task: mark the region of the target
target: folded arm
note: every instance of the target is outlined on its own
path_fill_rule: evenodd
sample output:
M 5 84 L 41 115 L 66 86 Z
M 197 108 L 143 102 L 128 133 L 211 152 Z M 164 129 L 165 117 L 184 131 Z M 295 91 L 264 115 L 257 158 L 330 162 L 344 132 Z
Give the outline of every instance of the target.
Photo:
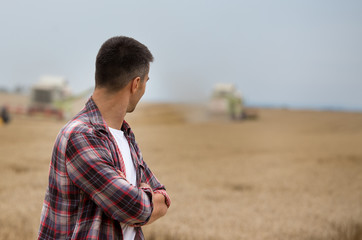
M 167 213 L 167 211 L 171 204 L 171 200 L 166 190 L 165 186 L 160 183 L 156 177 L 148 167 L 146 163 L 142 160 L 144 172 L 143 170 L 142 182 L 141 186 L 145 186 L 144 185 L 148 186 L 152 189 L 153 193 L 153 212 L 150 219 L 147 224 L 150 224 L 162 217 Z
M 153 192 L 148 189 L 144 189 L 138 188 L 130 184 L 118 174 L 114 166 L 112 158 L 104 139 L 89 133 L 78 133 L 69 138 L 66 152 L 67 162 L 67 172 L 72 182 L 92 198 L 95 203 L 102 208 L 107 215 L 120 222 L 125 224 L 142 226 L 149 221 L 153 210 Z
M 153 203 L 154 209 L 151 216 L 149 220 L 146 224 L 150 224 L 157 220 L 165 215 L 166 215 L 168 208 L 165 202 L 165 198 L 162 194 L 156 193 L 153 196 Z
M 163 195 L 165 194 L 164 190 L 159 190 L 153 191 L 151 187 L 147 184 L 145 183 L 141 183 L 140 186 L 141 189 L 149 190 L 149 192 L 152 192 L 153 211 L 149 221 L 145 224 L 150 224 L 157 220 L 158 219 L 164 216 L 167 212 L 169 205 L 167 201 L 168 195 Z M 121 171 L 117 171 L 122 178 L 127 179 Z
M 166 204 L 166 200 L 164 195 L 160 193 L 154 192 L 153 195 L 152 200 L 153 198 L 153 211 L 151 216 L 147 224 L 150 224 L 157 220 L 165 215 L 166 215 L 168 209 L 168 205 Z M 150 188 L 150 186 L 142 182 L 140 187 L 145 188 Z

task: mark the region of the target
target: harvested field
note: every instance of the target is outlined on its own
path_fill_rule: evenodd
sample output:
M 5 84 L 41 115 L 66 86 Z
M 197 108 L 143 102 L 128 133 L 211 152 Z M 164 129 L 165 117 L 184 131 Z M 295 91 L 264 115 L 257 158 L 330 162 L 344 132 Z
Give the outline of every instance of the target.
M 166 185 L 173 201 L 172 205 L 166 217 L 151 225 L 143 228 L 147 239 L 186 239 L 192 240 L 229 239 L 260 240 L 264 239 L 313 240 L 353 240 L 362 239 L 362 113 L 302 111 L 259 109 L 259 118 L 253 121 L 233 122 L 226 120 L 210 120 L 194 107 L 183 105 L 143 104 L 135 112 L 127 118 L 132 125 L 145 159 L 161 181 Z M 64 123 L 49 119 L 31 118 L 15 115 L 13 121 L 8 125 L 0 127 L 0 150 L 1 154 L 0 167 L 0 239 L 35 239 L 38 228 L 41 208 L 47 182 L 49 160 L 56 135 Z

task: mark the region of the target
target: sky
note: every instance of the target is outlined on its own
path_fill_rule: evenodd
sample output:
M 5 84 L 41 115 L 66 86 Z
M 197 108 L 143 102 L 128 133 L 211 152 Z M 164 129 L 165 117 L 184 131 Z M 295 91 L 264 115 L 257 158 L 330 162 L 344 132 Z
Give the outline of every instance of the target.
M 54 1 L 44 0 L 22 1 L 1 1 L 0 14 L 0 88 L 14 89 L 19 86 L 29 88 L 43 75 L 60 76 L 66 77 L 75 95 L 94 86 L 95 57 L 102 43 L 111 37 L 121 35 L 132 37 L 146 45 L 154 55 L 155 60 L 151 65 L 150 76 L 144 100 L 163 102 L 205 102 L 210 96 L 215 83 L 233 83 L 240 91 L 248 105 L 277 106 L 296 108 L 340 108 L 352 110 L 362 110 L 362 0 L 255 0 L 251 1 L 233 0 L 186 0 L 180 1 L 152 0 L 127 1 L 119 0 L 100 1 L 88 0 L 71 0 Z

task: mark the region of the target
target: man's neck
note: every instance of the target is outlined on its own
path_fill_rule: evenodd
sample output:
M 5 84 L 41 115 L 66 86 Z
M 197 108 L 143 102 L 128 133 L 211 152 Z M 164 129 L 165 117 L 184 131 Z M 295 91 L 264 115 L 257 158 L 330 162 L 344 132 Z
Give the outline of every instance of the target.
M 95 102 L 103 118 L 108 126 L 115 129 L 120 129 L 122 125 L 127 111 L 128 103 L 128 98 L 127 94 L 122 92 L 110 93 L 105 89 L 101 88 L 96 88 L 92 96 L 93 101 Z

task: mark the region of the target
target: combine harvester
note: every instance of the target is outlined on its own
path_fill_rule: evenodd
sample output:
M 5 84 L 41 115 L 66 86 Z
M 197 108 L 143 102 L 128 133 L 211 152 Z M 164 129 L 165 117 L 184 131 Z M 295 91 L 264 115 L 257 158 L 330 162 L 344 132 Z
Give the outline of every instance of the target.
M 244 104 L 244 100 L 240 92 L 236 88 L 233 84 L 225 83 L 220 83 L 215 85 L 212 94 L 208 107 L 210 115 L 217 117 L 222 117 L 229 116 L 232 120 L 255 119 L 257 118 L 257 112 L 252 109 L 245 108 Z
M 61 120 L 68 119 L 73 114 L 73 110 L 74 106 L 82 106 L 85 98 L 89 95 L 92 89 L 89 89 L 80 94 L 76 96 L 72 96 L 71 91 L 67 82 L 64 77 L 46 76 L 41 78 L 32 88 L 31 93 L 30 104 L 27 111 L 29 115 L 41 115 L 49 117 L 54 117 Z M 77 102 L 81 102 L 80 104 Z M 79 109 L 75 110 L 78 111 Z

